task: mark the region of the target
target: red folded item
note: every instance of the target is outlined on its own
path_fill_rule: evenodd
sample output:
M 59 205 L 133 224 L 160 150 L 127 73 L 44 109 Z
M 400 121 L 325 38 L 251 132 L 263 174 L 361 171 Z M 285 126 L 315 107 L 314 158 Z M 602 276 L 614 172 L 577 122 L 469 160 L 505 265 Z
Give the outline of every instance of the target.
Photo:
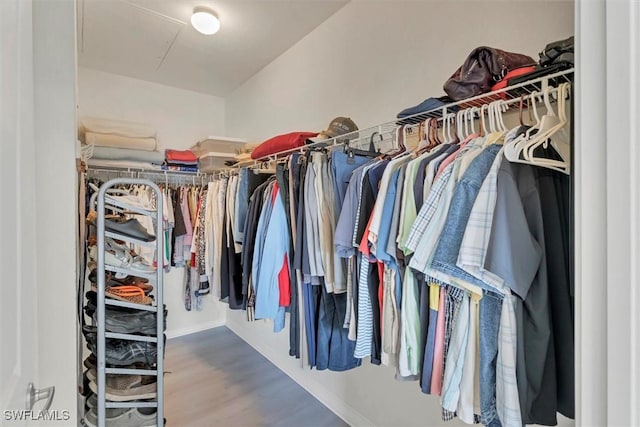
M 251 154 L 252 159 L 258 159 L 278 152 L 296 148 L 305 145 L 306 139 L 317 136 L 318 133 L 306 132 L 292 132 L 290 133 L 284 134 L 273 137 L 263 142 L 252 151 Z
M 526 66 L 511 70 L 506 74 L 502 80 L 491 87 L 491 91 L 494 91 L 502 89 L 508 86 L 509 80 L 515 77 L 533 72 L 535 70 L 535 66 Z M 506 93 L 502 92 L 504 93 L 497 94 L 504 99 L 506 99 Z
M 173 161 L 178 162 L 193 162 L 197 163 L 198 159 L 191 150 L 181 150 L 165 149 L 165 157 L 168 163 Z

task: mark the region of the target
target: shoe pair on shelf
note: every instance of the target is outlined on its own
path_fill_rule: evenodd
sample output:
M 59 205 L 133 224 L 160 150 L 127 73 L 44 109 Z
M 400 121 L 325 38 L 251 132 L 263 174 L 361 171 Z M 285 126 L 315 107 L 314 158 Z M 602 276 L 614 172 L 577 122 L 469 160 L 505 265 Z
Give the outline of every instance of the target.
M 153 427 L 157 426 L 157 410 L 154 408 L 107 408 L 105 416 L 105 427 Z M 83 423 L 89 427 L 97 427 L 98 423 L 97 406 L 97 400 L 95 406 L 90 408 L 83 419 Z
M 120 243 L 108 237 L 105 241 L 105 264 L 111 266 L 127 269 L 144 274 L 153 274 L 157 269 L 140 256 L 128 248 L 125 244 Z M 89 248 L 89 258 L 97 263 L 98 255 L 98 249 L 96 244 Z M 123 278 L 127 276 L 117 273 L 115 278 Z
M 135 276 L 129 275 L 123 278 L 116 277 L 115 273 L 106 270 L 105 275 L 105 286 L 121 286 L 125 285 L 130 286 L 136 286 L 143 290 L 146 294 L 150 293 L 154 289 L 153 285 L 149 284 L 147 279 Z M 89 281 L 93 283 L 97 283 L 97 269 L 93 268 L 90 272 L 88 277 Z
M 126 302 L 143 305 L 153 305 L 153 298 L 145 294 L 145 293 L 141 288 L 134 286 L 121 285 L 119 286 L 105 286 L 105 296 L 109 298 Z M 98 292 L 97 285 L 92 284 L 91 288 L 93 292 Z
M 155 376 L 127 375 L 115 374 L 111 375 L 106 375 L 105 392 L 106 399 L 110 401 L 122 402 L 145 399 L 155 399 L 157 396 L 157 384 Z M 90 381 L 88 386 L 94 393 L 98 393 L 98 389 L 96 380 L 97 374 L 95 370 L 89 370 L 86 375 Z
M 105 341 L 105 363 L 115 366 L 120 367 L 137 363 L 141 363 L 147 366 L 151 366 L 156 363 L 157 349 L 156 343 L 115 339 L 108 337 Z M 82 329 L 86 340 L 88 349 L 95 355 L 97 354 L 97 327 L 86 325 Z M 163 339 L 167 338 L 163 335 Z
M 156 331 L 156 313 L 148 311 L 144 311 L 115 306 L 107 306 L 105 309 L 105 327 L 107 331 L 116 333 L 131 334 L 155 335 Z M 97 323 L 97 316 L 96 309 L 97 295 L 95 291 L 89 291 L 86 293 L 87 303 L 85 307 L 85 313 Z M 164 330 L 166 330 L 166 321 L 167 311 L 164 307 Z
M 105 219 L 105 229 L 108 231 L 126 236 L 146 242 L 151 242 L 155 240 L 155 235 L 148 233 L 146 229 L 137 219 L 133 218 L 126 219 L 126 218 L 121 217 L 117 219 Z
M 157 398 L 157 383 L 155 375 L 137 375 L 107 374 L 105 391 L 107 400 L 112 401 L 121 402 L 138 400 L 153 399 Z M 93 392 L 97 394 L 97 372 L 95 356 L 91 355 L 83 362 L 87 368 L 86 375 L 89 382 L 89 387 Z M 142 368 L 139 365 L 130 365 L 126 367 L 131 369 Z

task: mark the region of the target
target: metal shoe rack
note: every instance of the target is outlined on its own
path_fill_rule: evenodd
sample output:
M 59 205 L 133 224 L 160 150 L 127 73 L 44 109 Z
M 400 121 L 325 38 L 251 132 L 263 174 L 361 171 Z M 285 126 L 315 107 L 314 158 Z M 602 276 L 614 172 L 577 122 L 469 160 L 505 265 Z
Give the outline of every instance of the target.
M 157 408 L 157 426 L 164 426 L 163 403 L 164 312 L 163 307 L 163 270 L 162 265 L 164 246 L 162 192 L 158 186 L 149 180 L 117 178 L 107 182 L 100 187 L 97 199 L 97 245 L 98 249 L 97 266 L 97 385 L 98 388 L 97 403 L 98 427 L 105 427 L 105 414 L 107 408 Z M 156 343 L 156 369 L 141 369 L 107 368 L 105 361 L 106 338 Z M 158 266 L 154 274 L 145 274 L 137 271 L 105 264 L 105 243 L 106 237 L 146 246 L 155 246 L 158 260 Z M 157 396 L 155 401 L 143 402 L 112 402 L 105 399 L 106 375 L 135 375 L 156 376 Z M 154 304 L 149 306 L 105 298 L 105 271 L 128 274 L 148 279 L 154 286 Z M 156 313 L 156 336 L 145 336 L 107 332 L 105 322 L 105 305 L 150 311 Z M 105 209 L 114 209 L 152 217 L 155 227 L 155 241 L 149 243 L 127 236 L 105 230 Z M 152 189 L 156 196 L 155 210 L 146 210 L 126 203 L 115 197 L 107 197 L 107 191 L 118 185 L 145 185 Z

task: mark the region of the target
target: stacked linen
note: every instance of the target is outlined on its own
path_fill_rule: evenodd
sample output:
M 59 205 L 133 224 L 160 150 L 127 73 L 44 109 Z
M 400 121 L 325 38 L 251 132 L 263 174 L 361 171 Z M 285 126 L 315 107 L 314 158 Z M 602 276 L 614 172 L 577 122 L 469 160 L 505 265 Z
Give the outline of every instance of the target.
M 191 150 L 181 150 L 165 149 L 165 161 L 163 165 L 163 169 L 168 170 L 173 170 L 194 172 L 198 172 L 198 159 Z
M 80 137 L 84 144 L 93 146 L 93 155 L 89 164 L 109 162 L 109 166 L 118 166 L 123 162 L 135 162 L 140 167 L 150 167 L 161 164 L 164 158 L 160 152 L 156 151 L 157 145 L 155 128 L 142 124 L 118 120 L 104 119 L 88 117 L 81 120 Z

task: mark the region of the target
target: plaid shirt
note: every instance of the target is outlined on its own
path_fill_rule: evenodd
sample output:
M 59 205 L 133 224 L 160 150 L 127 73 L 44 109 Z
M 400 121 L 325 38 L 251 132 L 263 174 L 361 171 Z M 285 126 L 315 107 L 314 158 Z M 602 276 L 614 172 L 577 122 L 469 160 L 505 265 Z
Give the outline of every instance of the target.
M 439 178 L 446 178 L 446 182 L 436 205 L 429 221 L 426 225 L 420 237 L 419 244 L 414 250 L 416 250 L 409 264 L 410 267 L 423 273 L 427 273 L 448 214 L 449 207 L 452 199 L 456 183 L 455 176 L 459 167 L 459 162 L 455 162 L 447 166 Z M 422 228 L 420 223 L 417 227 Z M 414 225 L 419 222 L 419 218 Z M 428 200 L 425 205 L 430 202 Z
M 452 174 L 453 168 L 453 164 L 450 164 L 436 180 L 429 194 L 429 196 L 421 208 L 415 221 L 412 226 L 406 242 L 406 248 L 414 253 L 437 209 L 441 197 L 445 189 L 447 183 Z
M 500 322 L 498 345 L 498 354 L 496 366 L 496 408 L 499 419 L 504 426 L 516 425 L 521 426 L 522 422 L 520 405 L 516 374 L 517 350 L 517 329 L 515 312 L 514 307 L 514 297 L 508 293 L 504 296 Z
M 484 269 L 484 264 L 491 233 L 492 224 L 497 195 L 497 174 L 504 157 L 501 150 L 496 157 L 487 176 L 484 180 L 475 201 L 466 226 L 457 261 L 457 266 L 482 281 L 494 287 L 497 292 L 504 294 L 506 289 L 503 279 Z

